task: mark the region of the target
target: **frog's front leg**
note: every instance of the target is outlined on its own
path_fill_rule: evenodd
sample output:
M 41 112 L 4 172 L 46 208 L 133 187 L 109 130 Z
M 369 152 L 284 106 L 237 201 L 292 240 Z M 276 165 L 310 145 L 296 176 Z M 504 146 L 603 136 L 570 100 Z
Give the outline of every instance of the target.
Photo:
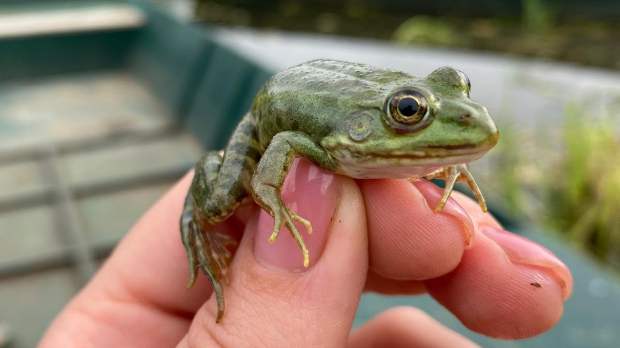
M 274 218 L 274 229 L 269 241 L 274 242 L 277 237 L 282 226 L 285 224 L 302 250 L 304 267 L 309 267 L 309 256 L 308 251 L 301 235 L 295 226 L 294 221 L 301 222 L 306 228 L 309 234 L 313 232 L 310 222 L 291 211 L 286 207 L 281 197 L 281 188 L 295 156 L 303 157 L 324 168 L 329 169 L 334 167 L 334 160 L 328 153 L 304 133 L 288 131 L 279 133 L 274 137 L 260 160 L 252 180 L 252 193 L 255 201 Z
M 483 212 L 487 212 L 487 206 L 485 201 L 479 188 L 465 163 L 457 165 L 441 168 L 425 176 L 429 179 L 437 178 L 446 180 L 446 182 L 443 194 L 435 209 L 435 213 L 441 211 L 445 205 L 456 183 L 461 182 L 467 182 L 478 202 Z

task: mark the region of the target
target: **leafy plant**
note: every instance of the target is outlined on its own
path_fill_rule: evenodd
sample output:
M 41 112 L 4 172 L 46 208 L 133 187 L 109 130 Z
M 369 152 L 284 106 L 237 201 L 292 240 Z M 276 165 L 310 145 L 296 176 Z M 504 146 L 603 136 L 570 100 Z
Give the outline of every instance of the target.
M 407 20 L 400 24 L 393 34 L 393 40 L 400 43 L 409 43 L 414 42 L 427 44 L 444 45 L 454 45 L 460 38 L 456 29 L 451 25 L 449 21 L 427 16 L 418 15 Z
M 617 122 L 611 116 L 597 120 L 589 115 L 577 104 L 570 104 L 565 107 L 564 123 L 557 139 L 553 139 L 552 130 L 546 129 L 546 137 L 536 132 L 522 133 L 508 126 L 502 133 L 502 139 L 495 155 L 497 159 L 496 177 L 498 182 L 493 185 L 510 208 L 516 209 L 545 228 L 557 231 L 573 242 L 620 270 L 620 135 Z M 532 145 L 533 149 L 523 147 L 524 143 Z M 553 140 L 559 140 L 553 145 Z
M 563 157 L 558 164 L 558 174 L 547 180 L 546 185 L 548 189 L 545 201 L 548 210 L 545 216 L 545 222 L 556 229 L 565 233 L 573 241 L 588 248 L 598 256 L 611 262 L 619 260 L 620 252 L 620 137 L 613 121 L 609 119 L 594 123 L 591 118 L 584 117 L 584 111 L 575 105 L 569 105 L 566 110 L 563 139 L 564 143 Z
M 556 24 L 556 16 L 555 9 L 549 0 L 522 0 L 522 15 L 523 23 L 527 29 L 533 32 L 546 31 Z

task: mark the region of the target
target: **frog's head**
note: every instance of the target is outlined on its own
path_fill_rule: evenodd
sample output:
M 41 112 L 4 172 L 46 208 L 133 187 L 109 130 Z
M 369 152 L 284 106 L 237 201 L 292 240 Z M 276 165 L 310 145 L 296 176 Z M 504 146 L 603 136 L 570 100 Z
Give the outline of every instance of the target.
M 350 176 L 358 178 L 400 178 L 426 174 L 438 168 L 448 165 L 468 163 L 482 156 L 497 143 L 499 134 L 497 129 L 486 108 L 470 99 L 469 95 L 471 87 L 469 80 L 465 74 L 452 68 L 443 67 L 434 71 L 425 78 L 408 77 L 389 84 L 376 98 L 358 103 L 360 107 L 347 115 L 331 134 L 324 138 L 321 144 L 338 162 L 343 172 Z

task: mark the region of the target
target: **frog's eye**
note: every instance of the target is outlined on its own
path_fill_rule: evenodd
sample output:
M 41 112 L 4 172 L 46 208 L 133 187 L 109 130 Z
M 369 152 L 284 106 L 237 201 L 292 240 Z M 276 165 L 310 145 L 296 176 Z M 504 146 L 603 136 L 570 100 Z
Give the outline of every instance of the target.
M 401 131 L 412 132 L 425 127 L 430 123 L 431 113 L 426 98 L 420 92 L 413 90 L 402 90 L 393 94 L 386 100 L 385 111 L 388 123 L 394 128 Z

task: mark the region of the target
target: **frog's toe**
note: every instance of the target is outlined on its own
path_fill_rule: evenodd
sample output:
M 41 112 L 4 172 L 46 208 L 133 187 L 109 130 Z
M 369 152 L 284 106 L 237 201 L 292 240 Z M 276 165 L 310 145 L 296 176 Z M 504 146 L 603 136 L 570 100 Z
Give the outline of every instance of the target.
M 481 192 L 470 171 L 464 165 L 464 169 L 461 173 L 464 180 L 468 185 L 472 191 L 478 202 L 483 212 L 487 212 L 488 210 L 485 200 Z
M 190 261 L 189 266 L 190 274 L 188 282 L 186 289 L 189 290 L 193 287 L 197 279 L 199 266 L 198 262 L 195 261 L 195 259 Z
M 426 176 L 429 179 L 442 179 L 446 181 L 442 197 L 437 204 L 434 210 L 436 213 L 441 211 L 447 202 L 455 184 L 459 178 L 461 172 L 454 166 L 450 166 L 448 167 L 444 167 L 434 171 Z
M 440 179 L 446 179 L 446 168 L 444 167 L 441 168 L 436 170 L 426 175 L 425 177 L 430 180 L 433 179 L 437 178 Z M 411 181 L 414 181 L 417 177 L 413 177 L 409 180 Z
M 299 223 L 303 224 L 306 229 L 308 234 L 312 234 L 313 231 L 311 223 L 307 220 L 292 212 L 288 212 L 291 214 L 291 218 L 296 221 L 301 222 Z
M 189 222 L 186 226 L 182 226 L 181 230 L 182 238 L 183 243 L 185 248 L 188 259 L 190 275 L 187 287 L 187 291 L 191 289 L 195 283 L 197 278 L 198 270 L 199 265 L 197 259 L 197 255 L 195 247 L 194 229 L 195 227 L 193 222 Z
M 284 217 L 286 221 L 286 224 L 293 237 L 302 250 L 303 260 L 303 264 L 305 268 L 309 267 L 309 252 L 302 237 L 300 233 L 295 226 L 293 221 L 298 221 L 302 223 L 308 229 L 308 233 L 312 233 L 312 228 L 310 222 L 300 217 L 294 213 L 286 209 Z
M 459 182 L 466 182 L 469 186 L 477 199 L 480 206 L 483 212 L 487 212 L 487 208 L 486 203 L 479 188 L 469 170 L 466 164 L 460 164 L 458 165 L 450 166 L 439 169 L 425 176 L 429 179 L 438 178 L 446 181 L 442 197 L 441 198 L 435 208 L 435 212 L 440 212 L 447 202 L 455 184 Z
M 291 211 L 287 207 L 282 207 L 280 210 L 274 213 L 274 230 L 269 239 L 269 243 L 273 243 L 277 237 L 282 226 L 285 224 L 291 233 L 293 237 L 302 250 L 303 260 L 304 267 L 309 267 L 309 252 L 300 233 L 294 224 L 294 221 L 298 221 L 305 226 L 310 235 L 312 232 L 312 226 L 310 222 Z
M 219 240 L 219 233 L 212 231 L 206 231 L 204 234 L 198 227 L 194 231 L 194 236 L 196 243 L 196 250 L 199 262 L 199 268 L 209 280 L 213 288 L 216 298 L 218 308 L 218 312 L 216 322 L 220 321 L 223 315 L 225 308 L 222 285 L 220 279 L 227 283 L 229 282 L 227 272 L 228 261 L 231 259 L 223 254 L 220 248 L 224 248 Z
M 434 210 L 436 212 L 440 212 L 443 208 L 447 202 L 453 189 L 456 182 L 459 177 L 459 174 L 454 174 L 456 175 L 451 175 L 445 178 L 445 182 L 446 181 L 442 197 L 441 198 L 437 204 Z
M 284 220 L 282 218 L 281 214 L 275 212 L 274 217 L 274 228 L 272 233 L 269 238 L 269 243 L 274 243 L 278 236 L 281 228 L 283 225 Z

